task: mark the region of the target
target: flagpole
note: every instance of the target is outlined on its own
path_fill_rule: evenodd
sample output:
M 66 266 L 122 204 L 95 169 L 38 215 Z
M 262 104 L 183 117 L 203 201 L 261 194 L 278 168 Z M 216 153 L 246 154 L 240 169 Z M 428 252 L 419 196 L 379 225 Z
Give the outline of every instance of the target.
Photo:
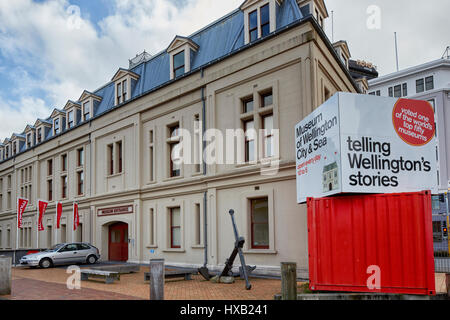
M 57 236 L 58 232 L 57 234 L 57 218 L 58 206 L 58 202 L 55 202 L 55 219 L 54 223 L 55 233 L 55 242 L 53 243 L 57 244 L 58 243 Z
M 76 242 L 74 240 L 74 230 L 75 226 L 74 228 L 75 224 L 75 203 L 73 203 L 73 212 L 72 216 L 73 220 L 72 229 L 72 242 Z
M 16 226 L 16 250 L 14 252 L 14 265 L 16 265 L 16 251 L 18 250 L 19 232 L 19 199 L 17 196 L 16 205 L 16 216 L 17 214 L 16 221 L 17 221 Z
M 16 221 L 17 219 L 16 230 L 16 250 L 18 250 L 18 246 L 19 232 L 18 233 L 19 227 L 19 198 L 17 198 L 16 203 L 16 209 L 17 213 L 16 211 L 17 218 Z
M 36 227 L 37 243 L 37 247 L 38 251 L 40 249 L 39 246 L 39 200 L 37 200 L 37 217 L 36 221 L 37 221 Z

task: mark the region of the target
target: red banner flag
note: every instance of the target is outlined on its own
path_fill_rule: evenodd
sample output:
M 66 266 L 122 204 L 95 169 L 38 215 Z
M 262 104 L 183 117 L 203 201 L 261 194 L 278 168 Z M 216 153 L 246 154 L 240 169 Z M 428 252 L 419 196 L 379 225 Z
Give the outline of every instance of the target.
M 73 204 L 74 218 L 74 229 L 72 230 L 76 231 L 78 226 L 79 226 L 79 221 L 78 204 L 76 203 Z
M 47 208 L 48 204 L 47 202 L 40 200 L 38 202 L 39 215 L 38 220 L 38 231 L 42 231 L 44 230 L 43 221 L 43 217 Z
M 22 227 L 23 213 L 24 213 L 28 203 L 28 200 L 20 198 L 18 198 L 17 213 L 17 217 L 18 221 L 17 225 L 18 229 L 22 229 Z
M 60 222 L 62 214 L 62 203 L 58 202 L 57 201 L 56 210 L 56 221 L 57 223 L 56 228 L 59 229 L 60 229 Z

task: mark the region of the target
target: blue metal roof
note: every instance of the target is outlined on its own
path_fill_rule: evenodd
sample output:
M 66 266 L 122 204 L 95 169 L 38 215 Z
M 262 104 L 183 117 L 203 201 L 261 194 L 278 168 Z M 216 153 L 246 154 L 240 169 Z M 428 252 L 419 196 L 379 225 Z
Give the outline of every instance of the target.
M 216 60 L 224 57 L 244 46 L 244 13 L 239 8 L 186 38 L 196 43 L 200 47 L 197 51 L 192 53 L 191 69 L 194 70 L 206 65 Z M 129 70 L 139 75 L 139 78 L 131 94 L 131 98 L 135 98 L 160 86 L 171 81 L 170 76 L 170 55 L 164 50 L 147 61 Z M 276 24 L 277 30 L 281 29 L 296 21 L 300 20 L 304 17 L 301 12 L 295 0 L 284 0 L 281 5 L 277 5 L 276 20 Z M 92 118 L 96 117 L 115 107 L 115 99 L 114 98 L 115 90 L 113 81 L 108 83 L 93 93 L 103 99 L 94 111 Z M 52 129 L 44 139 L 45 140 L 52 138 Z M 52 124 L 51 117 L 41 121 Z M 64 113 L 64 110 L 57 110 Z M 79 104 L 79 101 L 73 103 Z M 119 72 L 123 68 L 119 68 Z
M 198 45 L 199 49 L 193 53 L 191 68 L 193 70 L 202 67 L 215 60 L 225 56 L 237 50 L 245 45 L 244 40 L 244 14 L 241 10 L 237 9 L 206 27 L 187 37 Z M 147 61 L 129 70 L 135 73 L 140 77 L 131 95 L 131 99 L 143 94 L 170 81 L 170 56 L 166 51 L 162 51 Z M 303 16 L 295 0 L 286 0 L 279 6 L 277 6 L 277 30 L 303 18 Z M 110 83 L 93 93 L 103 98 L 101 104 L 97 109 L 94 116 L 101 114 L 114 107 L 114 84 Z
M 283 2 L 280 7 L 277 8 L 277 29 L 280 29 L 284 27 L 297 20 L 299 20 L 303 18 L 304 17 L 300 10 L 296 0 L 291 0 L 287 1 L 283 1 Z

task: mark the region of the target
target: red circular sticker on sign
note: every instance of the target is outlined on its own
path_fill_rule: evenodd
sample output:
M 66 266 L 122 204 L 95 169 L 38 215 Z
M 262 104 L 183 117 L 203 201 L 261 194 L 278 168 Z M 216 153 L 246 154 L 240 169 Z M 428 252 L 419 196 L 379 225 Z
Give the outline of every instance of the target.
M 405 142 L 413 146 L 423 146 L 433 139 L 435 132 L 434 110 L 430 103 L 426 101 L 405 99 L 399 99 L 395 105 L 393 111 L 393 124 L 396 131 L 400 138 Z

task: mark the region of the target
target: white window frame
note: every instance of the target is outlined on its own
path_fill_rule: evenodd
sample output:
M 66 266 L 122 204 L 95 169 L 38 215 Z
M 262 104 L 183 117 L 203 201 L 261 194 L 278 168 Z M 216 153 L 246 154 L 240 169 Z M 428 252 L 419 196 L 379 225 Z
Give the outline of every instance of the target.
M 275 221 L 274 194 L 274 189 L 269 187 L 267 189 L 250 191 L 245 192 L 241 193 L 241 211 L 246 213 L 241 217 L 240 222 L 243 228 L 238 228 L 239 230 L 243 230 L 245 239 L 250 239 L 245 242 L 243 249 L 244 253 L 251 254 L 253 253 L 258 254 L 276 254 L 275 233 Z M 264 198 L 265 196 L 268 200 L 268 212 L 269 234 L 269 249 L 251 249 L 251 215 L 250 200 L 255 199 Z M 236 217 L 237 221 L 239 219 Z
M 106 156 L 105 161 L 106 159 L 105 171 L 106 177 L 109 178 L 124 175 L 125 173 L 125 138 L 124 136 L 112 139 L 105 143 L 105 152 Z M 119 172 L 119 161 L 118 144 L 121 143 L 122 147 L 122 151 L 121 155 L 122 161 L 122 170 L 123 171 Z M 111 161 L 109 149 L 112 146 L 112 159 L 113 163 L 112 172 L 111 174 Z M 85 178 L 86 180 L 86 175 Z
M 168 48 L 167 53 L 169 54 L 170 62 L 170 78 L 171 80 L 175 79 L 174 68 L 174 56 L 178 54 L 184 50 L 184 74 L 185 74 L 191 71 L 191 54 L 199 49 L 198 45 L 189 39 L 177 36 L 172 42 Z
M 62 131 L 61 126 L 62 128 L 61 123 L 61 118 L 60 116 L 53 119 L 53 134 L 54 136 L 60 134 L 61 134 Z M 56 124 L 56 120 L 58 123 L 58 131 L 57 133 Z
M 173 69 L 172 70 L 172 78 L 174 78 L 178 77 L 177 75 L 176 77 L 175 62 L 175 57 L 181 54 L 182 52 L 184 60 L 183 69 L 184 70 L 183 73 L 184 75 L 187 71 L 187 62 L 186 55 L 187 55 L 189 51 L 185 50 L 181 50 L 171 56 Z M 180 68 L 177 69 L 181 69 L 181 66 Z M 178 75 L 180 76 L 182 75 Z
M 71 109 L 67 111 L 66 123 L 66 127 L 67 129 L 71 129 L 71 128 L 75 127 L 76 123 L 76 109 L 74 108 Z M 72 123 L 72 125 L 70 125 L 71 121 L 70 120 L 70 114 L 74 115 L 73 116 Z
M 177 114 L 178 115 L 169 115 L 167 119 L 164 123 L 164 128 L 163 126 L 165 140 L 164 143 L 164 154 L 167 155 L 163 158 L 164 160 L 164 175 L 163 181 L 165 182 L 178 179 L 182 179 L 184 176 L 184 169 L 185 167 L 183 163 L 181 164 L 180 169 L 180 175 L 178 176 L 172 177 L 170 172 L 171 168 L 171 144 L 180 143 L 182 146 L 182 138 L 181 136 L 170 138 L 170 128 L 177 124 L 178 124 L 180 131 L 184 126 L 183 117 Z
M 192 210 L 191 216 L 190 220 L 194 222 L 191 225 L 191 233 L 192 231 L 191 239 L 192 243 L 191 247 L 194 248 L 199 249 L 203 249 L 204 247 L 204 232 L 203 228 L 204 224 L 204 204 L 203 199 L 200 199 L 200 198 L 195 201 L 192 202 L 191 210 Z M 197 233 L 196 227 L 197 229 L 196 223 L 198 223 L 198 226 L 199 240 L 196 244 L 196 231 Z M 199 209 L 199 215 L 198 220 L 197 222 L 195 215 L 196 215 L 197 205 Z
M 165 216 L 164 221 L 164 228 L 166 236 L 164 249 L 163 252 L 174 252 L 185 253 L 185 229 L 186 225 L 185 218 L 185 208 L 184 201 L 180 200 L 175 200 L 165 204 L 164 207 Z M 179 207 L 180 209 L 180 248 L 171 248 L 171 232 L 170 215 L 171 211 L 170 209 Z
M 88 99 L 82 102 L 82 121 L 84 122 L 90 120 L 92 117 L 92 111 L 93 99 L 91 98 Z M 86 112 L 85 108 L 86 104 L 89 104 L 89 112 Z M 88 114 L 89 115 L 89 119 L 86 119 L 86 115 Z
M 260 39 L 262 35 L 261 24 L 261 13 L 260 8 L 269 3 L 269 12 L 270 30 L 270 34 L 276 30 L 276 10 L 277 0 L 263 0 L 258 2 L 257 2 L 250 6 L 244 8 L 244 28 L 245 32 L 244 37 L 245 44 L 250 43 L 249 24 L 249 14 L 256 10 L 257 10 L 257 18 L 258 34 L 257 39 Z
M 170 78 L 171 80 L 175 79 L 174 62 L 174 57 L 179 53 L 184 51 L 184 74 L 190 72 L 191 68 L 191 46 L 187 43 L 177 49 L 169 53 L 170 57 Z
M 36 143 L 38 144 L 43 142 L 44 141 L 43 136 L 44 136 L 43 132 L 45 132 L 45 128 L 43 126 L 39 126 L 41 127 L 37 128 L 36 133 Z M 39 135 L 40 132 L 40 137 Z
M 115 82 L 115 105 L 119 105 L 124 103 L 129 100 L 130 100 L 131 92 L 131 78 L 128 74 L 127 76 L 121 78 Z M 124 89 L 123 91 L 124 86 L 123 85 L 125 81 L 126 83 L 126 96 L 124 100 Z M 120 98 L 121 98 L 119 103 L 118 88 L 120 85 L 121 93 Z
M 149 167 L 148 180 L 147 184 L 151 184 L 156 182 L 156 168 L 157 170 L 156 163 L 156 128 L 153 126 L 148 128 L 147 133 L 148 131 L 148 158 L 150 162 Z
M 113 78 L 112 81 L 114 84 L 114 105 L 117 106 L 127 102 L 132 98 L 132 80 L 139 81 L 139 76 L 131 71 L 123 69 L 119 69 L 119 70 Z M 123 89 L 123 84 L 126 80 L 126 99 L 123 99 L 124 92 Z M 121 99 L 119 104 L 118 93 L 118 85 L 120 85 L 121 91 Z M 88 96 L 94 100 L 99 100 L 100 97 L 91 94 Z M 92 100 L 91 109 L 91 114 L 93 110 L 93 102 Z M 92 113 L 91 116 L 92 118 Z
M 145 209 L 144 223 L 145 229 L 152 232 L 144 232 L 145 238 L 146 248 L 158 248 L 157 225 L 157 208 L 156 204 L 152 204 L 152 205 Z
M 244 140 L 245 138 L 245 130 L 243 127 L 243 122 L 253 118 L 255 128 L 257 136 L 254 138 L 258 141 L 255 145 L 256 159 L 250 162 L 245 162 L 245 140 L 237 145 L 241 149 L 241 153 L 244 159 L 244 163 L 239 163 L 235 165 L 236 168 L 244 166 L 255 165 L 259 164 L 264 165 L 271 161 L 278 160 L 280 157 L 279 143 L 275 141 L 280 138 L 274 132 L 273 155 L 272 157 L 265 157 L 263 151 L 264 136 L 260 130 L 263 126 L 262 124 L 263 116 L 269 114 L 273 114 L 273 129 L 276 130 L 280 128 L 279 123 L 279 84 L 278 80 L 273 81 L 264 81 L 259 81 L 252 83 L 238 91 L 235 96 L 235 112 L 238 116 L 235 117 L 235 128 L 240 128 L 244 129 Z M 272 93 L 272 97 L 273 101 L 272 105 L 261 108 L 261 96 L 271 89 Z M 242 108 L 244 99 L 253 98 L 253 111 L 244 113 Z
M 34 146 L 34 142 L 35 130 L 32 129 L 26 132 L 26 141 L 27 149 L 32 148 Z M 29 139 L 29 134 L 30 136 L 31 142 Z

